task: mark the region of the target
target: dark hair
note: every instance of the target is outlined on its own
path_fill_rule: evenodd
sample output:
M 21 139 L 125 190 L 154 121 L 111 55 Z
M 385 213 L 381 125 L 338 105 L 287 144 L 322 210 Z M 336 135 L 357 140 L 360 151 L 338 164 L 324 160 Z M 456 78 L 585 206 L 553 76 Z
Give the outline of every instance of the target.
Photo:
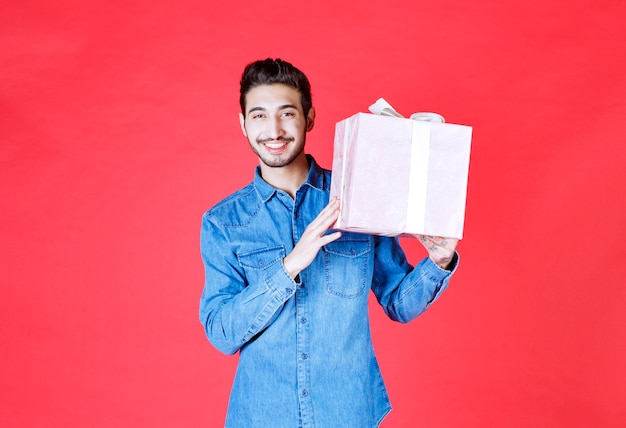
M 245 99 L 248 92 L 255 87 L 260 85 L 283 84 L 291 87 L 299 91 L 301 95 L 301 103 L 305 117 L 307 116 L 312 104 L 311 87 L 308 79 L 303 72 L 298 69 L 288 62 L 284 61 L 279 58 L 274 59 L 269 58 L 250 63 L 245 68 L 240 83 L 240 104 L 242 112 L 245 116 Z

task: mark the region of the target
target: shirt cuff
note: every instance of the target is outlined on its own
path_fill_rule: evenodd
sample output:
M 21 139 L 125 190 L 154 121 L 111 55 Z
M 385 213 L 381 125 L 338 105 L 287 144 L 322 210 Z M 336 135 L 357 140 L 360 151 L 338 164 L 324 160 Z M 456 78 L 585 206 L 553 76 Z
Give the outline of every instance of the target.
M 460 260 L 460 256 L 458 252 L 455 251 L 455 253 L 452 258 L 450 262 L 446 268 L 442 268 L 434 262 L 429 258 L 430 261 L 435 268 L 436 269 L 440 272 L 442 272 L 446 274 L 453 274 L 456 270 L 458 266 Z

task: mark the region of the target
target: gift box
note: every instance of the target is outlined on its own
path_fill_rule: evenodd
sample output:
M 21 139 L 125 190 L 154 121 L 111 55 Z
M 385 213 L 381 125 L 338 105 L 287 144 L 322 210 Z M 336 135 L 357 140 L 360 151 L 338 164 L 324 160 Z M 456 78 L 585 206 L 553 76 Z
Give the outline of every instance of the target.
M 336 124 L 334 144 L 333 171 L 331 186 L 331 198 L 336 196 L 342 200 L 339 217 L 333 229 L 389 236 L 421 234 L 462 239 L 463 233 L 472 130 L 470 126 L 441 123 L 364 113 L 358 113 Z

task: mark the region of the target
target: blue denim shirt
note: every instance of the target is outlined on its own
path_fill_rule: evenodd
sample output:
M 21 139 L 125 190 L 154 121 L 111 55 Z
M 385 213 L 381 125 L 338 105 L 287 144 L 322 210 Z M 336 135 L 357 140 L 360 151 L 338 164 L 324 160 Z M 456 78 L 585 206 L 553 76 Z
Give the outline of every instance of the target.
M 262 179 L 258 168 L 253 182 L 216 205 L 203 216 L 201 235 L 201 251 L 205 269 L 205 283 L 200 303 L 200 319 L 209 340 L 217 349 L 227 354 L 240 353 L 226 418 L 226 427 L 264 428 L 325 427 L 377 427 L 391 407 L 371 341 L 368 311 L 368 290 L 372 290 L 386 314 L 395 321 L 408 322 L 426 310 L 446 287 L 452 272 L 441 269 L 426 257 L 414 269 L 407 261 L 397 239 L 344 232 L 340 239 L 323 247 L 309 267 L 295 280 L 286 272 L 282 260 L 293 249 L 307 226 L 329 202 L 330 172 L 322 169 L 309 156 L 310 168 L 308 177 L 293 199 L 285 192 L 275 189 Z

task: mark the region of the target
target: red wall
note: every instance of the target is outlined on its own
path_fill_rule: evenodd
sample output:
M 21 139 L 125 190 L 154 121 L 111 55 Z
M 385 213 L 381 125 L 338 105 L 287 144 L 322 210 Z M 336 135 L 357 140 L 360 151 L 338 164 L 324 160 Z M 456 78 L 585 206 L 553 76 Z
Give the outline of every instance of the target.
M 530 0 L 519 2 L 488 0 L 392 1 L 287 3 L 283 2 L 121 1 L 2 1 L 0 13 L 0 427 L 216 427 L 222 424 L 237 357 L 222 356 L 206 341 L 196 315 L 203 279 L 198 240 L 201 214 L 213 204 L 250 180 L 256 161 L 238 127 L 238 79 L 243 66 L 254 59 L 279 56 L 301 67 L 312 80 L 318 119 L 307 146 L 324 166 L 330 167 L 334 123 L 366 108 L 382 95 L 406 116 L 415 111 L 437 111 L 450 122 L 474 125 L 465 237 L 459 246 L 462 264 L 445 296 L 425 315 L 406 327 L 388 321 L 377 306 L 372 307 L 375 343 L 394 407 L 383 427 L 626 427 L 626 364 L 624 187 L 626 183 L 626 1 Z M 425 255 L 415 241 L 404 241 L 412 261 Z

